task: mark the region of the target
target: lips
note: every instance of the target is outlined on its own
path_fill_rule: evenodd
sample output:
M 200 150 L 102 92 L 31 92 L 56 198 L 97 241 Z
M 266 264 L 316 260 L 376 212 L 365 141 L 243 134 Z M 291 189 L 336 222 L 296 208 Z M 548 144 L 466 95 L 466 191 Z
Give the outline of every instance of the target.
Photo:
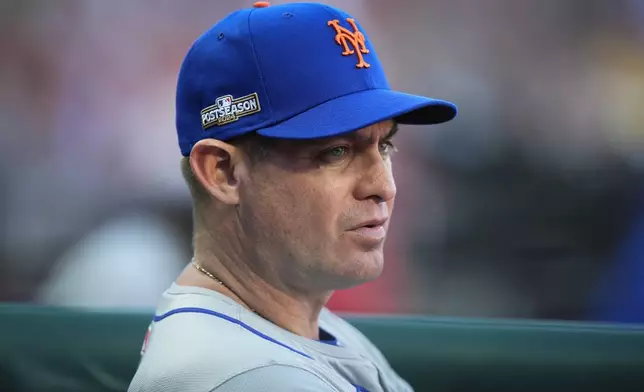
M 368 220 L 360 223 L 352 228 L 351 230 L 355 230 L 363 228 L 376 228 L 380 226 L 385 226 L 383 225 L 387 222 L 388 218 L 376 218 L 374 219 Z
M 353 227 L 349 232 L 355 234 L 359 238 L 361 243 L 366 244 L 370 248 L 374 246 L 379 246 L 386 237 L 386 232 L 385 225 L 388 219 L 389 218 L 376 218 L 374 219 L 366 220 Z

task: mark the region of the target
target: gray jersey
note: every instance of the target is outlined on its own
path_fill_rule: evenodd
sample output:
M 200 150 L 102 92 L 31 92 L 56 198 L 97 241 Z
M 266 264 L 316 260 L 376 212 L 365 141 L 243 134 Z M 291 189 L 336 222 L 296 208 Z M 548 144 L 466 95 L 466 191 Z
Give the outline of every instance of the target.
M 128 392 L 217 392 L 274 391 L 349 392 L 412 391 L 411 387 L 396 374 L 376 347 L 354 327 L 325 308 L 320 315 L 319 324 L 326 342 L 308 339 L 283 329 L 257 315 L 222 294 L 202 288 L 174 285 L 163 294 L 146 340 L 139 367 Z

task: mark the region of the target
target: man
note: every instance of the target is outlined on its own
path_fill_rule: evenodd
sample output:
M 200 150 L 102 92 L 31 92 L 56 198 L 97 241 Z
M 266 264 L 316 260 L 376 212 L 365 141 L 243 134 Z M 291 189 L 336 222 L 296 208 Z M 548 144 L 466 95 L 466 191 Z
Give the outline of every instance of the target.
M 236 11 L 210 29 L 193 44 L 182 65 L 178 81 L 176 123 L 183 160 L 182 168 L 194 200 L 194 258 L 163 296 L 145 342 L 139 367 L 129 391 L 326 391 L 407 391 L 412 388 L 394 372 L 380 352 L 357 330 L 323 307 L 334 290 L 348 288 L 379 277 L 383 267 L 383 247 L 396 192 L 391 165 L 392 139 L 399 124 L 436 124 L 451 120 L 457 113 L 452 103 L 391 91 L 374 50 L 361 26 L 344 11 L 318 4 L 288 4 L 274 7 L 260 1 L 251 9 Z

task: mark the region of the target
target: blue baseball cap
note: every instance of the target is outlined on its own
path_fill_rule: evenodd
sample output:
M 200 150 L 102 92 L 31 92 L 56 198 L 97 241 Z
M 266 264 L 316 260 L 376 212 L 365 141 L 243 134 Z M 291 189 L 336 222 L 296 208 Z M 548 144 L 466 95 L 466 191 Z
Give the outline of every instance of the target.
M 226 17 L 199 37 L 188 51 L 179 72 L 176 101 L 176 124 L 180 148 L 183 156 L 189 156 L 192 148 L 200 139 L 213 138 L 225 141 L 251 132 L 272 138 L 309 139 L 327 137 L 354 131 L 388 119 L 394 119 L 401 124 L 439 124 L 456 117 L 457 109 L 453 103 L 392 90 L 372 45 L 360 24 L 348 14 L 334 7 L 315 3 L 293 3 L 271 6 L 266 2 L 256 2 L 253 8 L 239 10 Z

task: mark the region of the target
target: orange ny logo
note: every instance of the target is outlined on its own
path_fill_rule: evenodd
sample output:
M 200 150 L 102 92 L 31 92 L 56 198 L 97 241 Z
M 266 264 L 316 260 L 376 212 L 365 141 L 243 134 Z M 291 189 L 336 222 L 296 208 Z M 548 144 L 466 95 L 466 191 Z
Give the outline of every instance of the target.
M 332 20 L 328 22 L 328 25 L 333 27 L 336 31 L 335 42 L 343 47 L 342 55 L 347 56 L 356 54 L 358 58 L 357 68 L 366 68 L 371 67 L 369 63 L 365 62 L 363 55 L 369 53 L 369 50 L 366 48 L 365 37 L 362 32 L 359 31 L 354 19 L 347 18 L 347 22 L 351 25 L 354 31 L 353 31 L 341 26 L 339 20 Z

